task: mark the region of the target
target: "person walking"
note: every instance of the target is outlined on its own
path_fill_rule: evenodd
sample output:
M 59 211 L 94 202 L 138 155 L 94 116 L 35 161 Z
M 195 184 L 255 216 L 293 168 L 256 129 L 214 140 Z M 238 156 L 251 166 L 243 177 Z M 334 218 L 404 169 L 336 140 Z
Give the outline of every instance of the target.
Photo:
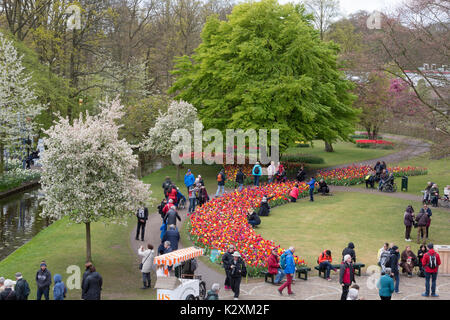
M 271 183 L 275 180 L 274 179 L 276 172 L 275 162 L 273 161 L 272 160 L 270 164 L 267 168 L 268 180 L 269 183 Z
M 220 284 L 216 283 L 215 282 L 212 286 L 210 292 L 209 290 L 205 299 L 206 300 L 219 300 L 219 298 Z
M 239 191 L 240 193 L 243 189 L 245 179 L 245 175 L 242 171 L 242 168 L 239 168 L 237 173 L 236 176 L 235 180 L 238 185 L 239 189 Z
M 172 185 L 172 184 L 171 180 L 169 176 L 166 176 L 165 180 L 162 184 L 162 188 L 163 188 L 166 201 L 168 201 L 168 193 L 169 189 Z
M 313 198 L 314 193 L 315 183 L 316 182 L 314 177 L 311 177 L 310 181 L 307 184 L 309 185 L 309 189 L 310 201 L 313 202 L 314 200 L 314 196 Z
M 101 275 L 97 272 L 95 267 L 92 264 L 90 267 L 90 274 L 86 277 L 85 282 L 85 286 L 83 291 L 84 295 L 84 300 L 101 300 L 101 295 L 102 285 L 103 281 Z
M 225 252 L 222 258 L 222 264 L 225 271 L 226 276 L 225 281 L 225 285 L 224 283 L 225 290 L 231 290 L 231 284 L 229 268 L 233 260 L 233 256 L 232 256 L 235 251 L 235 249 L 233 245 L 229 245 L 227 252 Z
M 166 232 L 163 237 L 162 242 L 169 241 L 171 244 L 172 250 L 174 251 L 178 250 L 178 244 L 180 239 L 180 235 L 178 230 L 174 224 L 168 226 L 168 230 Z
M 63 281 L 62 280 L 62 276 L 59 274 L 55 274 L 54 279 L 54 283 L 53 294 L 54 300 L 64 300 L 65 296 L 66 298 L 67 289 L 65 286 Z
M 163 222 L 168 226 L 171 225 L 176 225 L 177 220 L 181 221 L 181 218 L 178 213 L 175 206 L 174 208 L 174 206 L 170 208 L 165 217 Z
M 148 208 L 146 207 L 142 207 L 144 208 L 139 208 L 136 214 L 137 218 L 137 227 L 136 236 L 135 238 L 138 242 L 139 238 L 139 235 L 141 235 L 141 241 L 144 241 L 146 223 L 148 219 Z
M 195 185 L 191 185 L 189 188 L 188 194 L 189 202 L 188 214 L 193 213 L 195 210 L 197 199 L 197 195 L 195 194 L 199 191 L 198 189 Z
M 28 295 L 29 297 L 30 290 L 28 282 L 25 280 L 20 272 L 19 272 L 15 274 L 16 282 L 14 289 L 16 296 L 17 300 L 28 300 Z
M 414 210 L 412 206 L 410 204 L 406 209 L 404 215 L 405 235 L 405 241 L 410 242 L 411 240 L 410 238 L 411 230 L 414 224 Z
M 333 270 L 334 272 L 338 271 L 332 266 L 332 258 L 331 251 L 329 250 L 324 250 L 319 256 L 317 262 L 319 266 L 319 269 L 324 271 L 325 273 L 325 278 L 329 281 L 331 281 L 330 275 L 330 271 Z
M 226 179 L 226 176 L 223 168 L 219 173 L 217 177 L 218 187 L 217 191 L 215 196 L 217 197 L 222 196 L 225 192 L 224 188 Z
M 147 249 L 144 248 L 144 246 L 140 246 L 138 250 L 138 255 L 143 258 L 140 265 L 140 269 L 143 277 L 143 287 L 140 289 L 147 289 L 151 287 L 151 273 L 153 266 L 154 251 L 152 250 L 154 249 L 153 245 L 149 244 L 147 244 Z
M 268 273 L 274 275 L 275 275 L 274 284 L 277 285 L 281 284 L 282 279 L 286 276 L 285 275 L 284 271 L 280 266 L 279 261 L 280 259 L 276 248 L 273 248 L 271 253 L 268 259 Z
M 3 301 L 13 301 L 18 300 L 17 297 L 16 293 L 13 289 L 14 284 L 12 280 L 7 279 L 4 283 L 4 289 L 0 294 L 0 300 Z
M 190 171 L 192 170 L 188 169 L 187 172 L 184 177 L 184 183 L 187 189 L 187 190 L 189 194 L 189 188 L 194 185 L 195 181 L 196 180 L 194 174 Z
M 261 178 L 262 172 L 262 168 L 258 161 L 257 161 L 252 170 L 252 174 L 254 178 L 254 186 L 259 186 L 260 176 Z
M 342 254 L 343 260 L 341 261 L 345 261 L 344 260 L 345 255 L 349 254 L 351 256 L 353 263 L 356 263 L 356 259 L 355 246 L 353 242 L 349 242 L 347 247 L 343 250 Z
M 344 258 L 344 260 L 341 264 L 340 269 L 339 283 L 341 284 L 342 290 L 341 300 L 347 300 L 347 296 L 349 291 L 350 286 L 354 281 L 355 283 L 354 275 L 354 271 L 353 267 L 352 258 L 348 253 Z
M 399 290 L 400 275 L 399 274 L 399 261 L 400 255 L 398 246 L 394 245 L 390 250 L 390 254 L 389 265 L 392 274 L 394 278 L 395 282 L 394 292 L 397 294 L 401 293 Z
M 240 285 L 242 277 L 245 277 L 247 274 L 245 263 L 241 257 L 240 253 L 236 251 L 235 251 L 232 256 L 233 256 L 233 261 L 232 261 L 230 266 L 229 266 L 231 290 L 233 291 L 234 295 L 234 300 L 238 300 L 240 292 Z
M 46 262 L 42 261 L 40 265 L 40 269 L 38 270 L 36 274 L 37 296 L 37 300 L 41 300 L 42 295 L 44 295 L 45 299 L 45 300 L 49 300 L 49 294 L 50 286 L 52 282 L 51 278 L 51 274 L 49 270 L 47 268 Z
M 422 264 L 425 268 L 425 292 L 421 295 L 427 298 L 430 294 L 430 278 L 431 280 L 431 296 L 436 297 L 440 296 L 436 292 L 436 283 L 438 272 L 439 267 L 441 263 L 440 257 L 438 253 L 434 250 L 434 246 L 431 242 L 428 246 L 429 251 L 423 255 Z
M 292 281 L 295 271 L 295 266 L 294 257 L 293 255 L 295 251 L 295 248 L 291 246 L 288 250 L 285 251 L 280 259 L 280 267 L 283 269 L 286 276 L 287 281 L 278 289 L 277 289 L 279 294 L 283 296 L 283 290 L 287 287 L 288 291 L 288 295 L 295 295 L 295 294 L 292 290 Z
M 379 290 L 379 295 L 381 300 L 391 300 L 392 294 L 394 291 L 394 281 L 391 276 L 391 270 L 390 268 L 386 268 L 381 274 L 382 275 L 378 281 L 377 283 L 377 287 Z
M 420 211 L 416 218 L 416 221 L 418 226 L 417 233 L 418 231 L 417 238 L 417 243 L 419 244 L 423 243 L 424 245 L 426 242 L 425 236 L 426 234 L 427 226 L 429 222 L 429 216 L 427 212 L 429 208 L 428 208 L 427 204 L 424 204 L 422 209 Z
M 85 264 L 85 272 L 83 274 L 81 287 L 82 293 L 81 297 L 83 301 L 84 299 L 85 301 L 85 281 L 87 277 L 91 272 L 92 261 L 91 263 L 90 261 Z

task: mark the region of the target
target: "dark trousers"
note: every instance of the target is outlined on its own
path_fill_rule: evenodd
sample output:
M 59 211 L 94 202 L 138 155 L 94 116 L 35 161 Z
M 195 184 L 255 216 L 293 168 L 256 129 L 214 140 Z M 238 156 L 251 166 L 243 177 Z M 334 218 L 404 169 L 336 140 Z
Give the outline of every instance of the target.
M 151 284 L 151 274 L 149 273 L 142 273 L 143 277 L 143 281 L 144 287 L 146 287 L 150 288 Z
M 405 235 L 405 239 L 410 239 L 410 237 L 412 226 L 406 226 Z
M 349 290 L 350 284 L 344 284 L 342 287 L 342 291 L 341 300 L 346 300 L 347 298 L 347 297 Z
M 381 300 L 391 300 L 391 296 L 388 297 L 380 296 Z
M 430 278 L 431 280 L 431 294 L 433 294 L 433 296 L 436 292 L 436 285 L 437 273 L 431 273 L 425 272 L 425 286 L 426 292 L 425 290 L 426 295 L 429 295 L 430 293 Z
M 310 189 L 309 192 L 310 197 L 310 201 L 314 201 L 313 195 L 314 193 L 314 189 Z
M 141 234 L 141 240 L 144 241 L 145 229 L 146 222 L 145 224 L 145 222 L 143 223 L 138 220 L 136 235 L 136 239 L 140 238 L 139 237 L 140 232 Z
M 330 278 L 330 270 L 334 268 L 333 267 L 331 263 L 327 261 L 323 262 L 321 262 L 319 266 L 320 269 L 325 271 L 325 275 L 327 279 Z
M 240 289 L 241 277 L 231 277 L 230 280 L 231 284 L 231 288 L 234 293 L 234 297 L 237 298 L 239 297 Z
M 369 185 L 373 190 L 374 186 L 374 180 L 366 180 L 366 188 L 369 188 Z
M 44 295 L 45 299 L 45 300 L 49 300 L 49 287 L 39 288 L 38 286 L 37 293 L 37 300 L 41 300 L 42 295 Z
M 255 186 L 259 186 L 259 182 L 260 176 L 256 175 L 254 177 L 254 184 Z
M 230 272 L 226 270 L 225 272 L 226 274 L 225 282 L 224 285 L 228 287 L 231 287 L 230 274 Z

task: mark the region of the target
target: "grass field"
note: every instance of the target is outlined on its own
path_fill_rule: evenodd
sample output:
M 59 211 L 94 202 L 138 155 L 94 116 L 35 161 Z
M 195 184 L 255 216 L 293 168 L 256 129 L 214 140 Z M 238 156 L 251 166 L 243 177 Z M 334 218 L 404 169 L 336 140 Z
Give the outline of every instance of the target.
M 269 217 L 263 217 L 261 225 L 257 230 L 265 239 L 272 240 L 284 247 L 294 246 L 298 255 L 306 260 L 308 266 L 315 266 L 318 255 L 326 249 L 331 250 L 335 262 L 340 263 L 342 250 L 347 246 L 348 242 L 354 242 L 358 261 L 365 263 L 366 267 L 377 262 L 377 252 L 384 242 L 396 243 L 402 252 L 407 244 L 411 244 L 413 251 L 417 252 L 419 245 L 414 242 L 405 242 L 404 235 L 403 213 L 406 207 L 411 202 L 379 195 L 348 193 L 338 193 L 331 197 L 323 197 L 317 196 L 315 202 L 303 201 L 274 208 Z M 441 210 L 433 210 L 432 223 L 430 229 L 430 241 L 436 244 L 450 244 L 450 239 L 449 227 L 450 223 L 450 212 Z M 412 203 L 417 212 L 421 203 Z M 414 228 L 411 238 L 416 240 L 417 234 Z
M 356 163 L 367 160 L 374 159 L 399 151 L 400 146 L 396 146 L 395 149 L 390 150 L 378 149 L 369 149 L 357 148 L 355 144 L 346 142 L 339 142 L 333 145 L 334 152 L 330 153 L 324 151 L 324 141 L 315 140 L 313 147 L 301 148 L 294 147 L 287 150 L 286 153 L 292 154 L 293 153 L 307 154 L 322 157 L 326 162 L 322 164 L 312 164 L 307 166 L 316 169 L 325 168 L 348 163 Z

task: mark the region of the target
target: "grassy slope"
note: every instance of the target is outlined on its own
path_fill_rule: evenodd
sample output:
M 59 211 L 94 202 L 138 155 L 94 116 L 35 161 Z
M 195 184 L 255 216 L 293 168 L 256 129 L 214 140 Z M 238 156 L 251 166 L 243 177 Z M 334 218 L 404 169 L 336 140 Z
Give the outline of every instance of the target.
M 316 202 L 312 203 L 304 201 L 294 204 L 290 204 L 273 209 L 270 216 L 262 219 L 262 224 L 257 230 L 264 238 L 273 240 L 284 247 L 288 247 L 292 245 L 297 248 L 297 254 L 305 259 L 308 265 L 316 266 L 317 256 L 324 250 L 329 248 L 332 252 L 335 260 L 340 259 L 342 251 L 350 241 L 355 242 L 357 259 L 367 265 L 375 264 L 378 250 L 385 242 L 394 242 L 402 251 L 405 247 L 403 217 L 404 210 L 410 202 L 403 200 L 375 195 L 348 193 L 344 194 L 340 193 L 330 197 L 316 197 Z M 430 241 L 439 244 L 450 243 L 450 235 L 448 231 L 450 213 L 442 210 L 433 210 L 433 218 L 430 230 Z M 409 241 L 415 253 L 418 249 L 418 244 Z M 414 208 L 418 211 L 421 203 L 413 203 Z M 417 233 L 413 230 L 411 239 L 416 239 Z
M 329 153 L 324 151 L 324 141 L 314 141 L 314 146 L 307 148 L 291 148 L 286 151 L 286 153 L 293 153 L 308 154 L 321 157 L 326 161 L 322 164 L 309 165 L 310 167 L 319 169 L 349 163 L 356 163 L 360 161 L 373 159 L 387 155 L 398 151 L 399 147 L 392 150 L 374 149 L 367 149 L 357 148 L 355 144 L 344 142 L 340 142 L 333 145 L 335 152 Z

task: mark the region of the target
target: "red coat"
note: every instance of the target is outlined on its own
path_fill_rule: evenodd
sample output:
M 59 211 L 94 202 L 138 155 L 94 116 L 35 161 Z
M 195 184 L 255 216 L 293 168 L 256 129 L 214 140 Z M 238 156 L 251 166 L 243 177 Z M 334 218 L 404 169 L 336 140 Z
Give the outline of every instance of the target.
M 277 274 L 278 272 L 278 268 L 280 268 L 279 261 L 279 257 L 274 255 L 275 254 L 271 254 L 268 259 L 268 272 L 271 274 Z
M 425 268 L 425 272 L 430 273 L 436 273 L 438 272 L 438 268 L 441 263 L 440 257 L 438 253 L 437 253 L 432 249 L 431 249 L 426 253 L 425 253 L 422 259 L 422 264 Z M 436 261 L 437 267 L 433 269 L 429 268 L 428 263 L 429 263 L 430 255 L 432 255 L 435 254 L 436 256 Z
M 291 191 L 289 195 L 294 198 L 297 199 L 298 199 L 299 193 L 299 189 L 295 187 L 291 190 Z
M 168 194 L 168 198 L 173 200 L 174 203 L 178 202 L 177 201 L 177 196 L 178 192 L 176 188 L 172 188 L 172 191 Z
M 174 204 L 168 203 L 164 206 L 164 207 L 162 211 L 164 214 L 165 215 L 169 210 L 173 205 L 174 207 Z

